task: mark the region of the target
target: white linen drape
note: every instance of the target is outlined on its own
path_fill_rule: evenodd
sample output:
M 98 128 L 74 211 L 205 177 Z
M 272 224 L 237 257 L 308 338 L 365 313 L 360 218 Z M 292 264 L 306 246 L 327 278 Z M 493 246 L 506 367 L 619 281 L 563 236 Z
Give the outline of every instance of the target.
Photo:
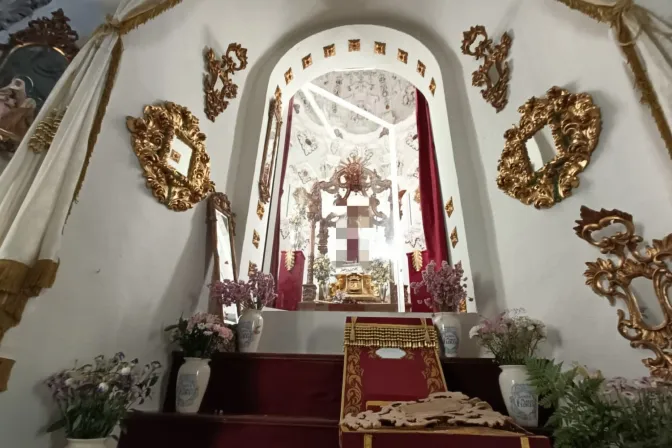
M 61 246 L 62 232 L 89 153 L 89 140 L 102 100 L 106 106 L 111 85 L 108 78 L 111 68 L 114 75 L 122 50 L 121 35 L 177 4 L 182 0 L 121 0 L 116 12 L 93 35 L 70 64 L 55 86 L 13 157 L 0 176 L 0 341 L 6 330 L 18 322 L 27 298 L 38 294 L 41 288 L 52 286 L 58 264 L 58 253 Z M 28 143 L 38 124 L 53 110 L 66 111 L 49 149 L 43 153 L 35 153 L 28 148 Z
M 657 101 L 664 116 L 664 123 L 657 123 L 662 137 L 672 158 L 672 80 L 672 23 L 654 11 L 648 9 L 632 0 L 558 0 L 571 7 L 582 11 L 594 16 L 601 16 L 599 20 L 613 20 L 615 43 L 625 51 L 628 46 L 633 45 L 635 52 L 638 56 L 654 90 Z M 632 36 L 632 40 L 628 42 L 622 42 L 619 37 L 620 17 Z M 608 14 L 595 13 L 586 9 L 586 5 L 601 8 L 609 8 Z M 638 89 L 645 90 L 645 86 L 640 84 Z M 655 108 L 655 104 L 648 103 L 650 107 Z M 654 110 L 654 119 L 658 120 Z M 636 68 L 632 67 L 636 73 Z

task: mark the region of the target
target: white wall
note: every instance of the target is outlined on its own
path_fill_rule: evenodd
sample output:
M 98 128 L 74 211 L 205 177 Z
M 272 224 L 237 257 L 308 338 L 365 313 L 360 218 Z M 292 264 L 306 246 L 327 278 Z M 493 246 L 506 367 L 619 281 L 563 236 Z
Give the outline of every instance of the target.
M 47 423 L 51 409 L 40 382 L 48 373 L 98 354 L 122 350 L 145 361 L 166 358 L 162 327 L 196 307 L 205 277 L 206 253 L 205 202 L 189 212 L 174 213 L 156 202 L 146 188 L 125 127 L 125 115 L 140 115 L 143 105 L 166 99 L 185 105 L 200 117 L 212 163 L 212 176 L 219 190 L 234 196 L 233 209 L 244 217 L 264 111 L 267 79 L 278 58 L 295 43 L 316 32 L 347 23 L 370 23 L 392 27 L 416 36 L 430 48 L 441 65 L 458 171 L 471 173 L 459 183 L 466 191 L 463 202 L 479 311 L 487 315 L 505 307 L 523 307 L 556 330 L 557 357 L 589 364 L 609 374 L 638 375 L 646 373 L 639 361 L 646 352 L 633 350 L 617 333 L 615 311 L 583 285 L 584 262 L 595 259 L 599 253 L 574 235 L 572 228 L 581 206 L 619 208 L 633 214 L 649 239 L 662 237 L 672 221 L 672 165 L 647 110 L 641 107 L 616 46 L 608 38 L 606 28 L 551 0 L 498 1 L 392 0 L 247 0 L 189 0 L 125 38 L 126 49 L 117 81 L 80 198 L 67 224 L 59 274 L 53 289 L 30 302 L 22 323 L 6 335 L 1 349 L 18 359 L 7 390 L 0 398 L 0 431 L 4 446 L 15 448 L 50 447 L 50 437 L 36 434 Z M 517 106 L 555 84 L 591 93 L 602 110 L 604 124 L 600 143 L 575 195 L 547 211 L 538 211 L 504 195 L 495 185 L 496 169 L 505 130 L 518 121 Z M 463 31 L 478 23 L 484 24 L 495 38 L 508 29 L 513 31 L 511 95 L 509 107 L 497 115 L 469 82 L 477 63 L 458 52 Z M 212 46 L 221 52 L 231 41 L 246 45 L 251 62 L 247 70 L 234 76 L 241 92 L 214 124 L 204 118 L 202 84 L 204 46 Z M 298 348 L 302 351 L 332 351 L 342 337 L 332 315 L 315 313 L 296 323 L 275 319 L 262 339 L 262 346 L 286 352 L 298 341 L 317 339 Z M 306 313 L 282 313 L 300 318 Z

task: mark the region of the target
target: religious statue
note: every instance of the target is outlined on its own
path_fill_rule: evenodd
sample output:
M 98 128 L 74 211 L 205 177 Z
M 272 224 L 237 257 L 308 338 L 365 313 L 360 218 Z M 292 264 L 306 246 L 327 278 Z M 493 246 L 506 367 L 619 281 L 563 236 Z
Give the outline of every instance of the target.
M 0 128 L 3 132 L 4 136 L 20 140 L 25 134 L 35 118 L 36 106 L 35 100 L 29 97 L 26 90 L 25 80 L 15 77 L 7 86 L 0 88 Z

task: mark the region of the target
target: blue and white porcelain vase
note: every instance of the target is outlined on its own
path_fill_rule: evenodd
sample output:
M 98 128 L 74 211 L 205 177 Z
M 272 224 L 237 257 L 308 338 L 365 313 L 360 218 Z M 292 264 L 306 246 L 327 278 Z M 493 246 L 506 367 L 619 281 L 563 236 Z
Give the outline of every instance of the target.
M 433 315 L 433 322 L 441 340 L 444 357 L 457 357 L 461 335 L 461 325 L 458 317 L 458 313 L 446 312 L 441 312 Z
M 237 328 L 238 344 L 240 352 L 255 353 L 257 350 L 263 329 L 263 318 L 260 310 L 254 309 L 246 309 L 243 312 L 241 317 L 238 322 Z
M 176 391 L 176 409 L 178 413 L 196 413 L 198 412 L 206 390 L 209 381 L 211 370 L 209 364 L 210 360 L 206 359 L 190 357 L 186 357 L 185 362 L 180 368 L 178 372 Z
M 529 428 L 536 428 L 538 425 L 538 397 L 533 387 L 530 382 L 526 367 L 522 365 L 504 365 L 500 366 L 501 371 L 499 378 L 499 383 L 501 391 L 509 416 L 513 418 L 518 425 Z

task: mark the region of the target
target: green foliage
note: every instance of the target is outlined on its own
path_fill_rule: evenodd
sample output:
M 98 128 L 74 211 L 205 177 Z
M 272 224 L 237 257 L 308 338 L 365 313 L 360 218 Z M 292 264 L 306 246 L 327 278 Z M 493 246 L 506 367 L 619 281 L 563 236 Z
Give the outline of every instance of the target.
M 605 392 L 605 379 L 601 376 L 589 376 L 578 367 L 562 372 L 562 363 L 556 364 L 548 360 L 532 359 L 527 362 L 528 372 L 532 383 L 540 397 L 541 406 L 556 408 L 555 412 L 549 420 L 548 425 L 554 428 L 555 448 L 672 448 L 672 394 L 670 387 L 662 386 L 642 389 L 632 398 L 626 398 L 621 392 L 610 395 Z

